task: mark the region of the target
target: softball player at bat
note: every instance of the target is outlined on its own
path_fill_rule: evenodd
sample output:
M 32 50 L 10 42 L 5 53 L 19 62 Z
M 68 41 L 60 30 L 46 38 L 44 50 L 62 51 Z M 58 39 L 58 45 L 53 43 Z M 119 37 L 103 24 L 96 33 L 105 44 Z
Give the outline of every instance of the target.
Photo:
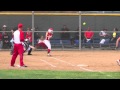
M 45 40 L 43 36 L 42 35 L 38 42 L 37 46 L 40 46 L 44 48 L 45 49 L 47 49 L 47 55 L 50 56 L 51 56 L 50 51 L 51 53 L 51 46 L 50 39 L 52 38 L 53 34 L 53 28 L 49 28 L 47 32 L 46 31 Z

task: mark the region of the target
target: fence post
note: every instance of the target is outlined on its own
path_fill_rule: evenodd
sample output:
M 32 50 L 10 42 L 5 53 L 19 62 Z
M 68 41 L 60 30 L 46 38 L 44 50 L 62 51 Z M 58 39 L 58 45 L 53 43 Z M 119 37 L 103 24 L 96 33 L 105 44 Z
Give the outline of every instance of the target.
M 34 28 L 35 30 L 34 25 L 34 11 L 32 11 L 32 46 L 34 46 Z
M 81 50 L 81 42 L 82 44 L 81 37 L 81 11 L 79 11 L 79 50 Z

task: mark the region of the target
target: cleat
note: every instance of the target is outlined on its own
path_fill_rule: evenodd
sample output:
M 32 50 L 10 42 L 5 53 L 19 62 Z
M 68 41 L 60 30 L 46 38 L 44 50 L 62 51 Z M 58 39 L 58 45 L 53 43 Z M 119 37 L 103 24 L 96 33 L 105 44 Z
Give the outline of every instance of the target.
M 12 67 L 16 67 L 13 65 L 9 66 Z
M 118 50 L 118 47 L 115 47 L 115 50 Z
M 120 60 L 118 60 L 116 61 L 119 66 L 120 66 Z
M 47 54 L 47 56 L 52 56 L 49 54 Z
M 19 67 L 28 67 L 25 65 L 21 66 Z
M 33 54 L 29 54 L 27 55 L 31 55 Z

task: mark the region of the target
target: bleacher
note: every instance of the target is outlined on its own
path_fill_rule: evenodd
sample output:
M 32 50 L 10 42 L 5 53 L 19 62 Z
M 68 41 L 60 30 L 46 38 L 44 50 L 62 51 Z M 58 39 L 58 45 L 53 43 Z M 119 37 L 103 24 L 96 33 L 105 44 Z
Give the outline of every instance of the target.
M 83 39 L 81 45 L 83 46 L 81 47 L 89 48 L 91 45 L 92 44 L 93 48 L 107 49 L 114 49 L 116 44 L 114 43 L 109 43 L 111 42 L 103 44 L 99 44 L 100 40 L 100 38 L 96 37 L 94 37 L 93 42 L 93 43 L 85 43 Z M 71 45 L 71 41 L 69 40 L 53 39 L 49 42 L 51 42 L 51 46 L 55 48 L 71 48 L 75 46 L 75 47 L 79 47 L 79 43 L 80 45 L 79 40 L 73 40 L 75 41 L 74 45 Z
M 100 40 L 102 40 L 98 37 L 94 37 L 93 42 L 94 43 L 85 43 L 83 39 L 82 42 L 82 47 L 89 48 L 90 48 L 92 44 L 93 48 L 106 49 L 115 49 L 116 43 L 117 42 L 109 42 L 102 44 L 100 44 Z M 77 44 L 79 45 L 79 40 L 77 40 Z
M 60 47 L 64 48 L 68 48 L 66 47 L 71 48 L 72 46 L 70 40 L 65 40 L 57 39 L 53 39 L 49 42 L 51 42 L 51 46 L 57 48 L 62 48 Z

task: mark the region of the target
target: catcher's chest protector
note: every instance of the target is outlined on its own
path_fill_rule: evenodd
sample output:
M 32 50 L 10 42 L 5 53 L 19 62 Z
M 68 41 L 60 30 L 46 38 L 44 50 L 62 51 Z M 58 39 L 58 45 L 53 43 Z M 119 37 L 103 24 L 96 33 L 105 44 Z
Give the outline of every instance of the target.
M 24 48 L 25 48 L 24 52 L 29 48 L 29 44 L 26 42 L 24 42 Z

